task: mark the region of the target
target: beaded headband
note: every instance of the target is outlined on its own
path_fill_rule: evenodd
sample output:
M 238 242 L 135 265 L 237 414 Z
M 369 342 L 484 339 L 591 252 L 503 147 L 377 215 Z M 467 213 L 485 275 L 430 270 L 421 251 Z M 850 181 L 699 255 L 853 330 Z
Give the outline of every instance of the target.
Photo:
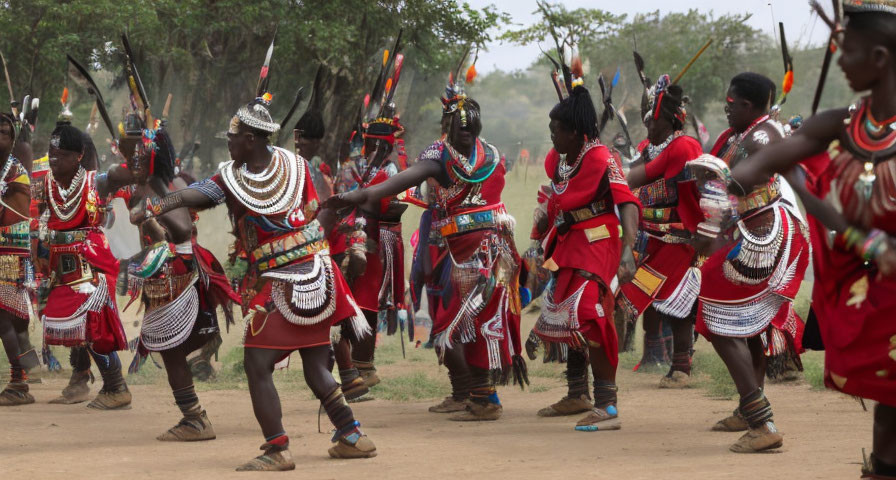
M 874 12 L 896 14 L 896 0 L 843 0 L 843 11 L 846 13 L 855 13 Z
M 240 107 L 236 114 L 236 118 L 242 123 L 251 128 L 265 132 L 274 133 L 280 129 L 280 125 L 273 121 L 272 117 L 268 109 L 272 97 L 269 93 L 265 93 L 262 97 L 257 98 L 245 106 Z
M 663 74 L 658 79 L 655 85 L 647 91 L 648 110 L 643 120 L 646 123 L 650 118 L 657 119 L 660 115 L 664 99 L 670 101 L 666 94 L 671 82 L 669 74 Z M 684 99 L 677 99 L 680 103 L 675 107 L 674 117 L 684 124 L 686 119 L 686 112 Z

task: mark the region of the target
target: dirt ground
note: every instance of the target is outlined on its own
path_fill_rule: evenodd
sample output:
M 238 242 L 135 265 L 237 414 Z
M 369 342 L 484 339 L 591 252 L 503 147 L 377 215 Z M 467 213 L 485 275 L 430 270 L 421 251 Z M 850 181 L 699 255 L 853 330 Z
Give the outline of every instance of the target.
M 326 453 L 331 434 L 317 432 L 317 404 L 306 390 L 281 391 L 285 424 L 298 470 L 281 476 L 321 479 L 368 478 L 502 478 L 723 479 L 803 479 L 858 478 L 863 447 L 870 451 L 872 417 L 855 400 L 838 394 L 811 390 L 807 384 L 768 386 L 767 393 L 775 412 L 777 425 L 786 437 L 780 452 L 757 455 L 733 454 L 727 448 L 740 434 L 709 432 L 713 423 L 735 409 L 736 400 L 717 401 L 698 389 L 677 391 L 656 389 L 659 376 L 619 369 L 621 431 L 583 433 L 572 430 L 578 416 L 544 419 L 534 413 L 566 393 L 560 373 L 533 378 L 533 389 L 523 392 L 513 386 L 499 389 L 505 415 L 497 422 L 458 424 L 426 411 L 437 399 L 408 402 L 377 400 L 352 405 L 357 417 L 378 448 L 378 457 L 364 460 L 331 460 Z M 234 468 L 258 454 L 262 440 L 244 384 L 210 391 L 204 386 L 198 393 L 219 437 L 215 441 L 185 444 L 161 443 L 154 438 L 181 418 L 163 378 L 145 385 L 132 385 L 133 409 L 125 411 L 97 412 L 80 405 L 48 405 L 66 383 L 67 371 L 32 387 L 37 404 L 0 409 L 0 479 L 138 479 L 151 478 L 222 479 L 272 475 L 234 472 Z M 398 361 L 379 367 L 384 383 L 421 371 L 432 377 L 443 378 L 447 372 L 436 366 L 431 351 L 417 351 L 415 361 Z M 223 259 L 231 237 L 219 235 L 224 210 L 218 209 L 200 219 L 202 242 Z M 529 222 L 534 194 L 510 202 L 521 222 Z M 129 339 L 136 335 L 133 310 L 124 314 Z M 238 342 L 238 333 L 226 336 L 224 353 Z M 325 433 L 330 427 L 325 415 L 321 420 Z M 131 355 L 121 357 L 126 367 Z M 528 224 L 517 229 L 528 233 Z M 67 369 L 67 358 L 60 356 Z
M 369 401 L 352 406 L 364 429 L 378 445 L 379 457 L 365 460 L 331 460 L 327 455 L 330 434 L 317 433 L 317 402 L 308 399 L 307 392 L 282 392 L 285 422 L 298 470 L 294 474 L 309 478 L 462 478 L 467 475 L 492 478 L 620 478 L 644 479 L 743 478 L 858 478 L 862 447 L 870 448 L 871 414 L 862 410 L 856 401 L 836 393 L 811 391 L 808 385 L 770 386 L 767 391 L 786 442 L 781 452 L 756 455 L 737 455 L 726 450 L 739 434 L 709 432 L 709 426 L 735 408 L 734 402 L 711 399 L 698 390 L 669 391 L 655 389 L 658 376 L 621 371 L 619 376 L 622 431 L 585 433 L 572 431 L 576 417 L 546 419 L 535 416 L 535 411 L 566 393 L 559 379 L 547 390 L 534 393 L 507 387 L 500 391 L 505 413 L 500 421 L 477 424 L 458 424 L 425 410 L 433 401 L 411 402 Z M 133 385 L 134 405 L 129 411 L 99 412 L 87 409 L 84 404 L 68 406 L 46 404 L 66 383 L 54 378 L 32 387 L 37 404 L 0 410 L 0 470 L 3 478 L 77 479 L 82 478 L 178 478 L 201 479 L 245 478 L 255 475 L 234 472 L 234 467 L 256 455 L 263 440 L 252 413 L 249 395 L 245 390 L 213 390 L 199 393 L 219 436 L 215 441 L 186 444 L 160 443 L 153 438 L 180 418 L 165 385 Z M 384 381 L 422 366 L 418 364 L 397 363 L 380 369 Z

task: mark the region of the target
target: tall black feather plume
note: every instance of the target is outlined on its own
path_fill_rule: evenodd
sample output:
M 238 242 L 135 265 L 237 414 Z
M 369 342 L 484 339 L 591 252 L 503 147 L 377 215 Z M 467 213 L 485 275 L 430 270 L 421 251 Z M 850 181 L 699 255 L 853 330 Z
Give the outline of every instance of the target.
M 271 60 L 274 48 L 274 44 L 276 36 L 276 30 L 266 53 L 264 62 L 261 68 L 256 89 L 256 98 L 261 97 L 268 92 L 268 89 L 270 77 L 270 68 Z
M 643 59 L 637 51 L 633 51 L 633 55 L 637 73 L 643 86 L 641 104 L 641 113 L 642 119 L 649 109 L 649 99 L 648 92 L 652 86 L 652 83 L 644 72 L 645 68 L 645 64 Z
M 385 89 L 386 82 L 389 77 L 391 69 L 394 64 L 394 60 L 401 47 L 401 42 L 403 34 L 403 27 L 397 35 L 393 48 L 389 53 L 389 56 L 385 62 L 381 64 L 381 69 L 373 89 L 370 94 L 370 103 L 368 107 L 368 118 L 377 114 L 380 108 L 379 102 Z
M 612 118 L 612 109 L 610 108 L 611 100 L 609 96 L 610 92 L 607 88 L 602 72 L 598 78 L 598 82 L 601 93 L 602 103 L 604 108 L 599 120 L 598 129 L 598 133 L 601 133 Z
M 95 97 L 97 108 L 113 140 L 117 139 L 117 134 L 107 110 L 99 88 L 86 69 L 68 54 L 67 59 L 73 68 L 69 70 L 69 74 L 75 82 L 85 87 L 91 95 Z

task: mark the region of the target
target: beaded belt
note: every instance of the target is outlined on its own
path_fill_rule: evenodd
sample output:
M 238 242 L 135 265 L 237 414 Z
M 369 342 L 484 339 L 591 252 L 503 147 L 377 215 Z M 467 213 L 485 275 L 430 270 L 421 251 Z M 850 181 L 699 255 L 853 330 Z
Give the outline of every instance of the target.
M 780 198 L 780 192 L 777 177 L 773 177 L 772 181 L 768 184 L 762 187 L 757 188 L 741 199 L 738 205 L 738 213 L 742 215 L 747 212 L 770 205 Z
M 558 228 L 558 232 L 562 234 L 566 233 L 572 225 L 583 222 L 610 212 L 610 208 L 605 200 L 598 200 L 587 205 L 581 208 L 567 211 L 562 211 L 556 216 L 555 224 Z
M 74 243 L 83 242 L 91 231 L 92 230 L 50 230 L 48 233 L 48 243 L 51 245 L 65 245 Z
M 260 245 L 249 253 L 249 260 L 254 262 L 266 257 L 284 253 L 296 248 L 324 239 L 324 234 L 319 222 L 314 221 L 305 225 L 301 229 L 285 235 L 276 238 Z
M 280 237 L 261 245 L 249 254 L 250 262 L 257 265 L 257 270 L 262 271 L 288 264 L 296 260 L 328 249 L 329 245 L 318 222 L 312 222 L 301 230 L 285 236 Z
M 11 249 L 20 250 L 25 249 L 26 256 L 30 251 L 31 244 L 30 241 L 30 225 L 28 221 L 24 221 L 10 225 L 0 227 L 0 249 L 4 250 Z
M 642 217 L 644 222 L 661 223 L 672 223 L 681 222 L 677 214 L 675 207 L 669 207 L 649 208 L 642 208 Z
M 677 202 L 678 196 L 677 185 L 673 180 L 659 179 L 651 183 L 637 189 L 635 194 L 639 199 L 643 205 L 652 205 L 673 204 Z
M 26 273 L 23 261 L 23 257 L 18 255 L 0 255 L 0 282 L 7 283 L 18 283 L 26 279 Z
M 167 275 L 163 277 L 154 277 L 142 280 L 142 290 L 146 303 L 146 311 L 150 311 L 172 301 L 180 296 L 186 288 L 191 286 L 196 273 L 194 271 L 180 275 Z
M 434 225 L 443 237 L 485 228 L 493 228 L 497 226 L 497 218 L 498 214 L 503 212 L 503 205 L 498 208 L 467 213 L 457 214 L 438 221 L 438 226 Z

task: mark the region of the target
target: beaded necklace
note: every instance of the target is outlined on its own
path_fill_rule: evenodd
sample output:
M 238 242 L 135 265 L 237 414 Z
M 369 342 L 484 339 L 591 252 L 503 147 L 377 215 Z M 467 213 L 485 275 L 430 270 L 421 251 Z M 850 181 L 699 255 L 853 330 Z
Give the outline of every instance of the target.
M 767 114 L 755 120 L 755 121 L 751 124 L 741 134 L 733 135 L 730 138 L 728 142 L 728 148 L 725 153 L 723 160 L 730 166 L 735 154 L 739 149 L 741 143 L 757 126 L 770 118 Z
M 873 186 L 877 178 L 875 171 L 875 163 L 879 160 L 878 156 L 880 152 L 888 150 L 896 146 L 896 116 L 883 122 L 876 122 L 873 118 L 870 111 L 870 99 L 865 99 L 858 108 L 854 105 L 850 107 L 850 114 L 848 132 L 852 140 L 857 147 L 869 153 L 869 158 L 863 164 L 863 171 L 859 174 L 858 179 L 854 187 L 857 192 L 866 202 L 870 200 L 873 192 Z
M 471 157 L 473 159 L 469 159 L 457 151 L 446 139 L 444 143 L 450 155 L 456 164 L 460 166 L 467 175 L 471 174 L 475 166 L 476 160 L 479 158 L 478 151 L 479 142 L 477 140 L 474 144 Z
M 656 159 L 671 143 L 675 139 L 683 135 L 684 131 L 678 130 L 672 133 L 664 142 L 658 145 L 648 144 L 646 149 L 647 151 L 647 157 L 644 161 L 650 161 Z
M 19 163 L 17 159 L 10 154 L 6 162 L 1 172 L 0 170 L 0 197 L 6 193 L 8 183 L 6 179 L 9 172 L 13 165 Z
M 272 160 L 262 172 L 256 173 L 249 172 L 245 164 L 235 169 L 232 160 L 222 168 L 222 178 L 224 182 L 238 200 L 247 208 L 262 215 L 270 215 L 283 213 L 293 210 L 301 203 L 305 177 L 304 161 L 299 161 L 288 152 L 279 148 L 275 148 L 272 156 Z
M 55 180 L 53 176 L 52 171 L 48 173 L 49 191 L 49 202 L 54 213 L 59 220 L 63 222 L 70 221 L 78 211 L 86 184 L 87 177 L 85 168 L 79 167 L 68 188 L 62 188 Z M 62 202 L 61 206 L 57 202 L 53 191 L 57 192 Z
M 565 155 L 561 156 L 560 160 L 557 167 L 557 181 L 552 181 L 552 187 L 555 193 L 559 195 L 565 192 L 568 186 L 568 182 L 575 172 L 577 172 L 585 155 L 592 149 L 600 145 L 599 140 L 594 139 L 584 144 L 574 163 L 570 166 L 565 160 Z

